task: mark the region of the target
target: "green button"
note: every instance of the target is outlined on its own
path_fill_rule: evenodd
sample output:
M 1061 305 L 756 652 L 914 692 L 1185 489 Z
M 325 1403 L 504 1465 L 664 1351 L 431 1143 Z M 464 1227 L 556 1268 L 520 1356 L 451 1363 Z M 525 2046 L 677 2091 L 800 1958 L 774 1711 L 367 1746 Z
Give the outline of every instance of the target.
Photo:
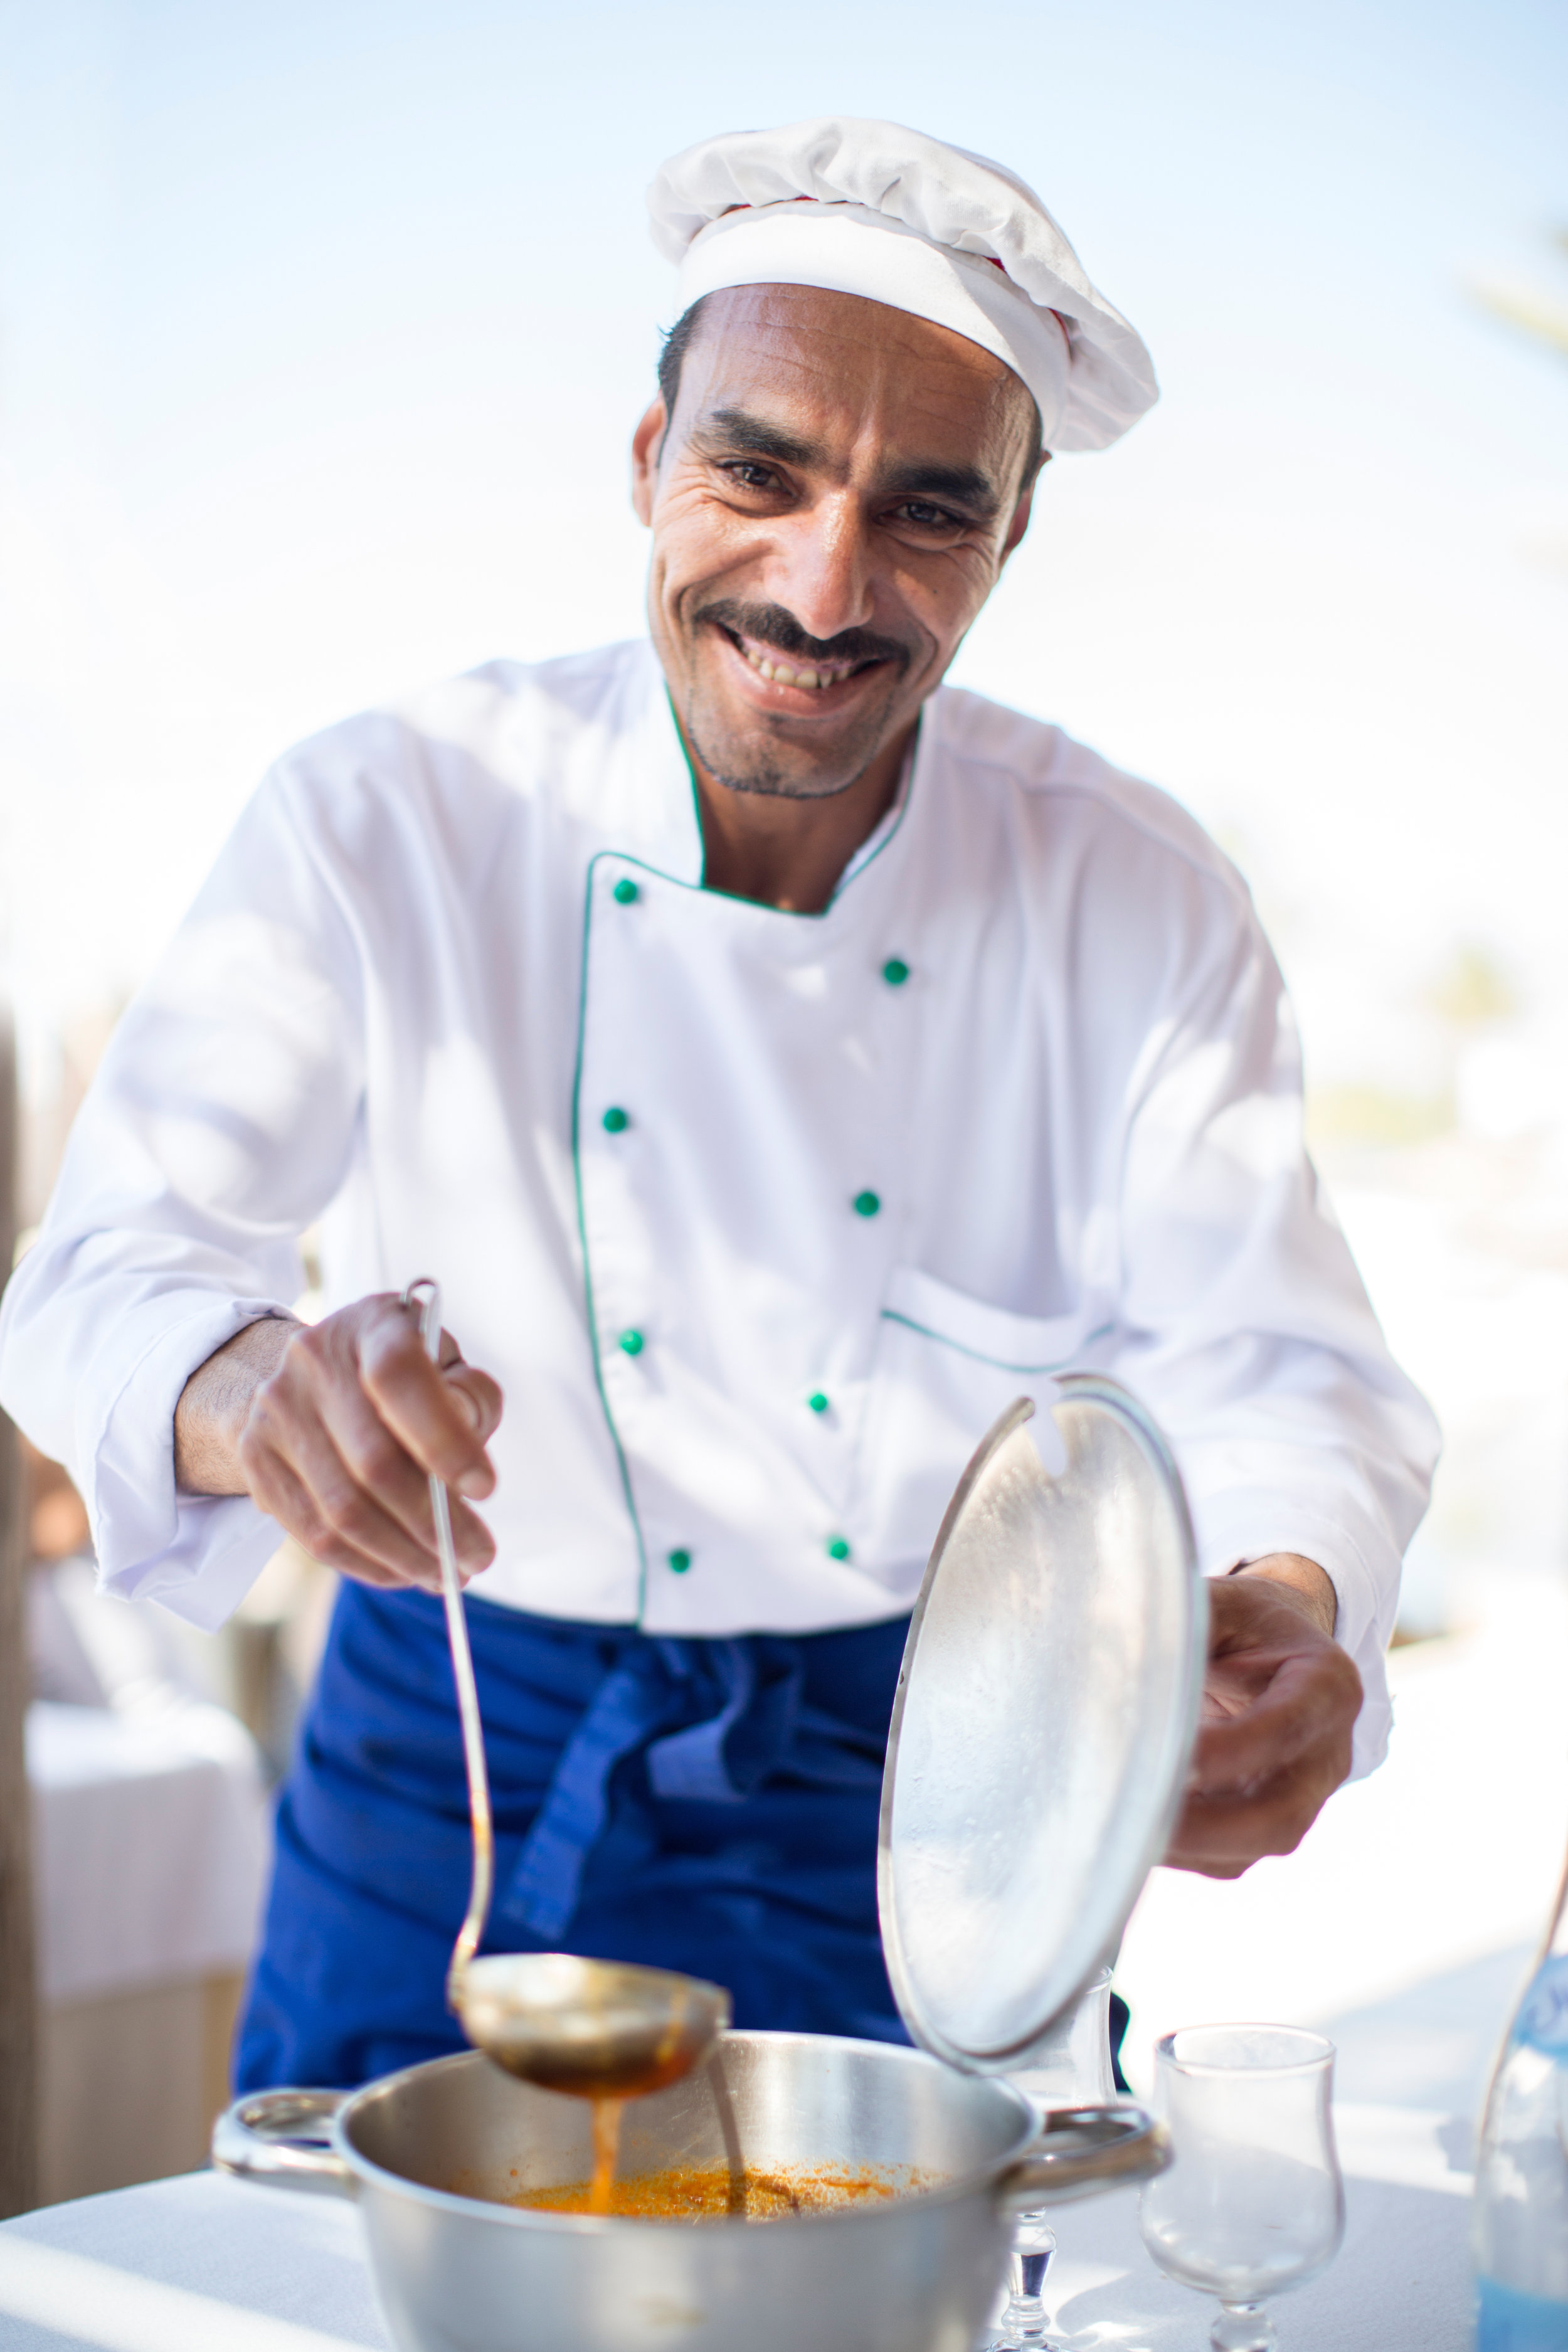
M 806 1401 L 809 1408 L 816 1414 L 823 1414 L 829 1410 L 830 1401 L 826 1394 L 819 1391 L 811 1394 Z
M 835 1536 L 827 1540 L 826 1547 L 827 1556 L 837 1561 L 847 1560 L 850 1556 L 851 1547 L 847 1539 L 840 1536 Z
M 881 1206 L 879 1196 L 874 1191 L 865 1190 L 856 1195 L 852 1204 L 856 1213 L 868 1219 L 878 1214 Z
M 895 987 L 900 986 L 909 979 L 910 968 L 903 960 L 894 957 L 886 961 L 882 967 L 882 977 L 887 983 Z
M 636 1357 L 642 1351 L 645 1343 L 643 1335 L 636 1328 L 627 1328 L 619 1335 L 619 1347 L 629 1357 Z
M 678 1548 L 667 1553 L 667 1563 L 671 1571 L 679 1575 L 683 1575 L 690 1570 L 692 1556 L 689 1549 Z
M 603 1113 L 602 1125 L 605 1131 L 611 1134 L 618 1134 L 626 1130 L 630 1124 L 629 1114 L 621 1107 L 612 1106 Z
M 634 881 L 624 877 L 614 885 L 613 896 L 616 903 L 625 906 L 634 903 L 639 897 L 638 885 Z

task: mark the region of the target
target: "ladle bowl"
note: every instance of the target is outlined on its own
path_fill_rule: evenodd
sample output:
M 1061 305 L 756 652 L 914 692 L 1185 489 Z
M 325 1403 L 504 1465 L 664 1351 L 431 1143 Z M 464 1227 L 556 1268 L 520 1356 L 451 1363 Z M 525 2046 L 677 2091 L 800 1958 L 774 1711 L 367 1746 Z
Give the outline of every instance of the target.
M 455 2005 L 467 2039 L 505 2071 L 540 2087 L 590 2098 L 636 2097 L 663 2090 L 702 2064 L 731 2021 L 731 1999 L 723 1989 L 700 1979 L 644 1967 L 549 1953 L 489 1956 L 469 1961 L 454 1988 Z

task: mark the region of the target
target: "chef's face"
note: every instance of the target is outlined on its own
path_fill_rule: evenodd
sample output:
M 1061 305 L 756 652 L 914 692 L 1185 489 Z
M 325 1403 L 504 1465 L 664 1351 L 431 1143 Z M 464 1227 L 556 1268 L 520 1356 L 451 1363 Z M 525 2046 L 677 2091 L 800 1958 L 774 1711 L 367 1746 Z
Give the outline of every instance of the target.
M 684 356 L 674 415 L 656 401 L 634 439 L 634 503 L 653 534 L 649 624 L 689 745 L 708 773 L 732 790 L 811 799 L 844 791 L 903 739 L 921 702 L 936 687 L 1026 525 L 1033 480 L 1023 479 L 1035 439 L 1031 396 L 1005 363 L 953 331 L 857 296 L 788 286 L 729 289 L 708 298 Z

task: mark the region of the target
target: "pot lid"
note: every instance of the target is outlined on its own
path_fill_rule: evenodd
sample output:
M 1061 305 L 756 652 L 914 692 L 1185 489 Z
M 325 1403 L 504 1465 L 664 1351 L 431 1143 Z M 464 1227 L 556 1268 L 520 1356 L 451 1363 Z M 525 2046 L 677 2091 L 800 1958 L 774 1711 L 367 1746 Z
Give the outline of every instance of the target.
M 1196 1726 L 1205 1654 L 1206 1601 L 1179 1474 L 1155 1423 L 1132 1396 L 1105 1375 L 1063 1376 L 1052 1412 L 1066 1452 L 1065 1468 L 1051 1475 L 1028 1426 L 1036 1405 L 1021 1397 L 997 1420 L 963 1473 L 936 1540 L 910 1629 L 891 1722 L 880 1809 L 879 1893 L 882 1943 L 899 2010 L 916 2042 L 972 2073 L 1019 2071 L 1116 1947 L 1149 1870 L 1169 1842 Z

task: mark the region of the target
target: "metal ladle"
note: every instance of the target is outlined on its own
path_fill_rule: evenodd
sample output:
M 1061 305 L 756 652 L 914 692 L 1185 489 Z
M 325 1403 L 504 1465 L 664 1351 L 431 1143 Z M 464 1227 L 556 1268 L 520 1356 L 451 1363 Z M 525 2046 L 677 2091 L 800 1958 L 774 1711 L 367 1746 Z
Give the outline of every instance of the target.
M 428 1477 L 469 1794 L 473 1859 L 469 1900 L 447 1974 L 446 1999 L 470 2042 L 503 2069 L 536 2085 L 592 2098 L 618 2098 L 648 2093 L 673 2084 L 703 2062 L 731 2021 L 731 1996 L 718 1986 L 670 1971 L 556 1953 L 476 1956 L 489 1911 L 493 1885 L 493 1824 L 479 1708 L 445 1484 L 433 1474 Z M 402 1303 L 418 1315 L 421 1339 L 432 1361 L 438 1364 L 442 1324 L 440 1286 L 429 1277 L 409 1283 Z

